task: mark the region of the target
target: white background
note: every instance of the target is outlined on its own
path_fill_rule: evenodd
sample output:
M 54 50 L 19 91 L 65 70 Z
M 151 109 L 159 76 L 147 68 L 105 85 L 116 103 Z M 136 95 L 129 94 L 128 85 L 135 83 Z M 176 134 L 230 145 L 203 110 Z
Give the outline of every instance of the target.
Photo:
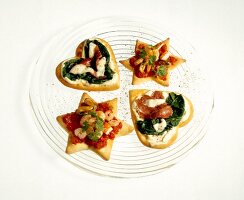
M 0 199 L 96 199 L 188 199 L 222 199 L 244 199 L 244 131 L 243 127 L 244 119 L 244 77 L 244 36 L 244 1 L 240 0 L 224 1 L 218 0 L 208 1 L 204 0 L 198 1 L 191 0 L 181 1 L 170 0 L 166 1 L 141 0 L 135 2 L 131 0 L 113 1 L 89 0 L 85 1 L 71 0 L 53 0 L 27 1 L 0 0 L 0 76 L 0 87 L 1 91 L 0 106 L 1 113 L 0 118 L 1 131 L 0 140 Z M 58 156 L 44 141 L 34 124 L 29 110 L 28 87 L 25 77 L 25 73 L 34 57 L 38 54 L 47 40 L 65 27 L 97 18 L 112 15 L 137 16 L 161 22 L 182 35 L 194 45 L 200 56 L 207 72 L 212 75 L 215 92 L 215 105 L 214 116 L 210 127 L 205 137 L 197 147 L 182 161 L 170 169 L 155 176 L 135 179 L 116 179 L 97 176 L 80 170 Z

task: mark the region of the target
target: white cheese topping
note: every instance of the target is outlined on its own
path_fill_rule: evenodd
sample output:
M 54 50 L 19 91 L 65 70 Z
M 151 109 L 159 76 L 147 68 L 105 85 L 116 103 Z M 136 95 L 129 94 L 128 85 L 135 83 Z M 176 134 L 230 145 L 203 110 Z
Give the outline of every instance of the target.
M 169 95 L 169 92 L 163 92 L 164 99 L 166 100 Z
M 107 135 L 114 129 L 111 127 L 109 128 L 108 129 L 105 133 Z
M 145 95 L 151 96 L 152 96 L 152 95 L 154 91 L 150 90 L 144 94 L 147 94 Z M 141 96 L 140 95 L 140 97 L 141 97 Z
M 166 121 L 163 119 L 161 119 L 161 122 L 153 125 L 153 126 L 157 133 L 158 132 L 162 132 L 165 128 L 167 125 Z
M 94 74 L 95 71 L 91 68 L 86 66 L 87 65 L 79 64 L 77 65 L 75 65 L 70 71 L 70 73 L 75 74 L 82 74 L 87 72 L 91 72 L 89 73 Z
M 96 76 L 99 77 L 104 76 L 105 69 L 106 59 L 107 58 L 103 57 L 98 61 L 97 68 Z
M 167 60 L 170 55 L 169 51 L 168 53 L 167 53 L 160 59 L 164 60 Z
M 148 142 L 153 146 L 156 145 L 165 144 L 169 142 L 169 141 L 175 133 L 175 129 L 176 129 L 175 127 L 170 130 L 163 133 L 165 134 L 161 135 L 147 135 Z
M 148 99 L 145 104 L 146 105 L 149 107 L 155 107 L 159 105 L 164 104 L 166 99 Z
M 96 46 L 97 45 L 92 42 L 90 42 L 89 45 L 89 58 L 93 58 L 94 56 Z
M 85 138 L 87 134 L 86 131 L 82 131 L 82 128 L 77 128 L 76 130 L 75 128 L 74 134 L 81 139 Z

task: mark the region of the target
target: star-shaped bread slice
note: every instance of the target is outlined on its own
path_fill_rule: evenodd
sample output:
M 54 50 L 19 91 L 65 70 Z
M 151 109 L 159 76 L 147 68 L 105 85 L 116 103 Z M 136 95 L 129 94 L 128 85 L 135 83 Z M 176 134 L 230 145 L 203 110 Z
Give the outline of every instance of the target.
M 126 135 L 130 133 L 134 130 L 133 126 L 132 126 L 121 120 L 117 118 L 117 105 L 118 101 L 117 98 L 110 100 L 104 102 L 98 103 L 90 97 L 87 93 L 83 93 L 78 107 L 76 111 L 71 113 L 65 114 L 57 117 L 58 122 L 65 130 L 69 135 L 66 149 L 66 153 L 70 154 L 85 150 L 91 150 L 93 151 L 105 160 L 109 160 L 112 148 L 113 143 L 115 138 Z
M 164 86 L 169 86 L 170 72 L 171 71 L 181 64 L 185 62 L 185 59 L 172 55 L 169 51 L 170 46 L 169 43 L 169 37 L 165 40 L 160 42 L 153 46 L 138 40 L 136 41 L 135 52 L 135 56 L 132 57 L 126 60 L 121 60 L 120 63 L 124 65 L 129 70 L 133 71 L 133 75 L 132 84 L 135 85 L 143 83 L 152 80 Z

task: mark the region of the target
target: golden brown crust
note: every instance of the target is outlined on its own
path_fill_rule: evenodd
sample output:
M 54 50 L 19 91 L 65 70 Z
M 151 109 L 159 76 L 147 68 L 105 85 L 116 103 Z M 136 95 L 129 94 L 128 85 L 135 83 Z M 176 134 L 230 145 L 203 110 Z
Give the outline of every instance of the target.
M 180 122 L 179 127 L 182 127 L 186 125 L 192 120 L 194 112 L 194 108 L 192 103 L 189 98 L 188 99 L 185 95 L 184 98 L 187 102 L 190 110 L 190 114 L 188 118 L 185 120 Z
M 172 56 L 178 60 L 174 63 L 175 64 L 169 66 L 167 76 L 166 74 L 165 80 L 159 79 L 159 78 L 155 76 L 156 77 L 139 78 L 135 75 L 134 70 L 134 69 L 130 64 L 130 57 L 129 59 L 118 61 L 123 65 L 128 69 L 133 72 L 132 84 L 135 85 L 141 84 L 146 82 L 148 81 L 152 81 L 152 80 L 158 83 L 163 86 L 169 86 L 170 74 L 170 72 L 178 66 L 186 61 L 186 60 L 176 56 Z M 167 39 L 158 43 L 154 46 L 155 49 L 159 49 L 164 45 L 166 45 L 166 53 L 162 55 L 165 55 L 168 51 L 169 53 L 169 47 L 170 47 L 169 43 L 170 39 L 168 37 Z M 135 52 L 139 50 L 138 49 L 139 45 L 143 45 L 148 46 L 148 44 L 143 42 L 137 39 L 135 47 Z
M 132 71 L 133 71 L 133 69 L 130 64 L 129 59 L 125 60 L 120 60 L 119 62 L 123 65 L 128 69 Z
M 88 144 L 82 143 L 72 144 L 71 140 L 72 134 L 66 127 L 66 126 L 62 119 L 63 115 L 57 117 L 57 120 L 60 125 L 69 135 L 66 149 L 66 153 L 70 154 L 78 152 L 84 150 L 90 150 L 94 152 L 99 155 L 99 156 L 105 160 L 109 160 L 114 140 L 111 140 L 109 139 L 106 146 L 100 149 L 97 149 L 87 145 Z M 117 137 L 124 136 L 130 133 L 134 130 L 133 126 L 132 126 L 121 120 L 120 120 L 122 123 L 122 128 L 118 133 L 116 136 Z M 117 98 L 110 100 L 104 102 L 108 103 L 116 117 L 117 113 Z M 89 98 L 94 101 L 87 93 L 83 93 L 79 104 L 81 104 L 85 99 Z
M 179 128 L 184 126 L 190 122 L 193 116 L 193 106 L 190 100 L 184 96 L 184 98 L 188 101 L 190 110 L 190 114 L 187 120 L 181 122 L 176 128 L 175 126 L 175 131 L 174 133 L 167 143 L 155 144 L 150 143 L 146 135 L 141 133 L 137 128 L 137 120 L 134 112 L 132 108 L 132 105 L 135 99 L 140 95 L 142 95 L 149 91 L 150 90 L 142 89 L 138 89 L 136 90 L 130 90 L 129 93 L 130 108 L 132 119 L 135 129 L 135 131 L 138 137 L 142 144 L 146 146 L 151 148 L 162 149 L 167 147 L 173 144 L 177 138 L 178 134 L 178 130 Z
M 182 58 L 175 56 L 174 56 L 177 60 L 172 66 L 171 64 L 169 70 L 172 70 L 179 66 L 181 64 L 185 62 L 186 62 L 186 60 Z
M 166 75 L 165 80 L 163 80 L 157 77 L 153 77 L 153 80 L 158 83 L 164 86 L 169 86 L 170 72 Z
M 68 87 L 80 90 L 95 91 L 109 91 L 118 89 L 120 86 L 120 78 L 118 66 L 116 61 L 115 56 L 111 47 L 106 41 L 99 38 L 96 38 L 96 41 L 97 40 L 103 44 L 107 49 L 110 55 L 110 61 L 114 67 L 113 71 L 114 71 L 116 75 L 117 73 L 118 79 L 116 82 L 110 83 L 106 82 L 102 84 L 89 84 L 88 82 L 82 83 L 72 84 L 63 79 L 61 72 L 62 66 L 62 64 L 66 61 L 70 59 L 78 58 L 82 57 L 83 45 L 84 47 L 85 41 L 81 42 L 76 49 L 76 56 L 63 61 L 57 66 L 56 71 L 56 75 L 59 81 L 64 85 Z M 115 77 L 114 75 L 113 79 Z
M 76 57 L 84 57 L 82 56 L 83 52 L 83 48 L 85 44 L 86 40 L 83 41 L 77 46 L 76 51 L 75 53 Z

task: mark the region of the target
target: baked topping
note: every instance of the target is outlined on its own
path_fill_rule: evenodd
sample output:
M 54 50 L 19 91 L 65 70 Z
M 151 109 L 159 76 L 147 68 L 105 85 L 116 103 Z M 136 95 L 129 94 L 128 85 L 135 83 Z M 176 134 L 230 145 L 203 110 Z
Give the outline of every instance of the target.
M 100 103 L 98 104 L 90 99 L 85 99 L 83 103 L 80 104 L 78 109 L 74 113 L 70 113 L 63 116 L 63 121 L 70 132 L 72 132 L 71 142 L 74 144 L 81 143 L 83 142 L 95 148 L 99 149 L 105 147 L 108 139 L 114 139 L 116 135 L 122 128 L 122 123 L 116 118 L 111 109 L 108 103 Z M 90 107 L 90 110 L 86 109 Z
M 81 57 L 74 58 L 64 61 L 62 67 L 62 72 L 61 74 L 63 78 L 64 79 L 70 83 L 76 84 L 78 80 L 79 81 L 85 81 L 89 83 L 90 84 L 101 84 L 108 81 L 113 79 L 114 72 L 111 68 L 110 55 L 106 47 L 101 43 L 97 40 L 88 40 L 84 43 L 83 52 L 84 52 L 81 56 Z
M 167 80 L 167 76 L 170 70 L 172 69 L 180 63 L 184 62 L 185 60 L 173 55 L 169 52 L 169 38 L 153 46 L 139 41 L 137 41 L 135 49 L 135 56 L 131 57 L 129 60 L 130 65 L 133 69 L 134 71 L 134 75 L 139 78 L 154 77 L 164 81 Z
M 138 129 L 142 134 L 151 135 L 162 135 L 174 127 L 178 125 L 182 118 L 185 112 L 185 102 L 183 97 L 172 92 L 170 93 L 158 91 L 149 91 L 143 95 L 136 98 L 133 103 L 132 108 L 135 115 L 137 119 L 137 125 Z
M 166 118 L 170 117 L 173 113 L 171 106 L 167 105 L 163 96 L 162 92 L 158 91 L 154 91 L 150 97 L 148 94 L 146 94 L 139 98 L 135 100 L 137 107 L 137 112 L 140 117 L 144 119 Z

